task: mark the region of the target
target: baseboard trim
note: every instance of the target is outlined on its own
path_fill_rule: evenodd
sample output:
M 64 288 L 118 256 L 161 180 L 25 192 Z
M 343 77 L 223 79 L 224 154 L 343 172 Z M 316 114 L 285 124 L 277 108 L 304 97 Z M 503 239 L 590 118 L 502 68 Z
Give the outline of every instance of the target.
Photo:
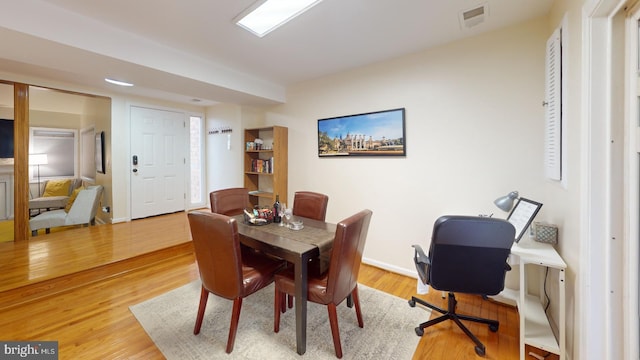
M 410 270 L 379 261 L 372 259 L 363 257 L 362 262 L 366 264 L 370 265 L 386 270 L 406 276 L 418 279 L 417 271 L 413 270 Z

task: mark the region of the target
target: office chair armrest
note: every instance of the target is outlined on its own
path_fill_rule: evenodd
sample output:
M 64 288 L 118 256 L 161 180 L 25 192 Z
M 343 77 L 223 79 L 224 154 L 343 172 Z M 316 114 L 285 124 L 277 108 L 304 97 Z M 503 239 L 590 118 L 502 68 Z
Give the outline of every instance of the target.
M 415 259 L 416 263 L 421 263 L 429 265 L 431 265 L 429 257 L 426 254 L 423 250 L 420 245 L 412 245 L 412 246 L 415 250 Z

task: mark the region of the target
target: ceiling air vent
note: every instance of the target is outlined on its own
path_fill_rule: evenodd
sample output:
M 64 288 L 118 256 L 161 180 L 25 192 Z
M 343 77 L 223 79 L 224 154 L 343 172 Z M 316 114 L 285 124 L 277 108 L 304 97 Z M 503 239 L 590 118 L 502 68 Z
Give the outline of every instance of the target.
M 483 23 L 488 15 L 488 4 L 483 4 L 471 9 L 466 10 L 460 13 L 459 18 L 461 26 L 464 30 L 475 26 L 481 23 Z

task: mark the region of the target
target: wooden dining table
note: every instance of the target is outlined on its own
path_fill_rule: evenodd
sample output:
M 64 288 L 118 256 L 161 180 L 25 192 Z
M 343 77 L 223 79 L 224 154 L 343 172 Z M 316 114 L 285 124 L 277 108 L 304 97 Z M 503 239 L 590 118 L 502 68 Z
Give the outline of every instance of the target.
M 306 352 L 307 306 L 307 293 L 308 287 L 307 276 L 310 261 L 322 257 L 327 257 L 330 252 L 335 234 L 336 225 L 322 221 L 301 217 L 294 217 L 294 220 L 302 220 L 303 228 L 299 230 L 293 230 L 276 223 L 258 226 L 245 223 L 243 214 L 234 217 L 238 224 L 238 231 L 240 235 L 240 241 L 245 245 L 285 260 L 294 265 L 295 285 L 295 301 L 296 335 L 297 352 L 301 355 Z

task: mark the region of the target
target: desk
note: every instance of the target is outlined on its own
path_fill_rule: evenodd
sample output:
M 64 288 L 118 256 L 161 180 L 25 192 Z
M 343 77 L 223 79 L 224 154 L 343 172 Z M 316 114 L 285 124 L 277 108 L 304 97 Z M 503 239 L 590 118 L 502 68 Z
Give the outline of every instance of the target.
M 566 264 L 552 245 L 523 238 L 520 243 L 514 243 L 511 250 L 513 265 L 519 264 L 520 268 L 519 275 L 519 290 L 506 289 L 498 296 L 516 303 L 519 312 L 520 324 L 520 359 L 526 359 L 525 345 L 530 345 L 542 350 L 557 354 L 560 360 L 565 360 L 565 274 Z M 528 293 L 527 286 L 527 265 L 535 265 L 544 278 L 544 271 L 546 267 L 558 269 L 559 309 L 558 330 L 559 334 L 557 339 L 552 331 L 549 321 L 542 305 L 541 298 Z M 544 295 L 544 279 L 540 284 L 540 296 Z
M 308 286 L 307 282 L 308 262 L 312 259 L 329 250 L 335 235 L 336 225 L 320 221 L 299 217 L 304 222 L 304 229 L 298 231 L 290 230 L 275 223 L 261 226 L 254 226 L 245 224 L 243 215 L 234 216 L 238 224 L 238 231 L 241 236 L 240 241 L 247 246 L 286 260 L 294 265 L 295 283 L 296 341 L 298 354 L 303 355 L 306 351 L 307 295 Z

